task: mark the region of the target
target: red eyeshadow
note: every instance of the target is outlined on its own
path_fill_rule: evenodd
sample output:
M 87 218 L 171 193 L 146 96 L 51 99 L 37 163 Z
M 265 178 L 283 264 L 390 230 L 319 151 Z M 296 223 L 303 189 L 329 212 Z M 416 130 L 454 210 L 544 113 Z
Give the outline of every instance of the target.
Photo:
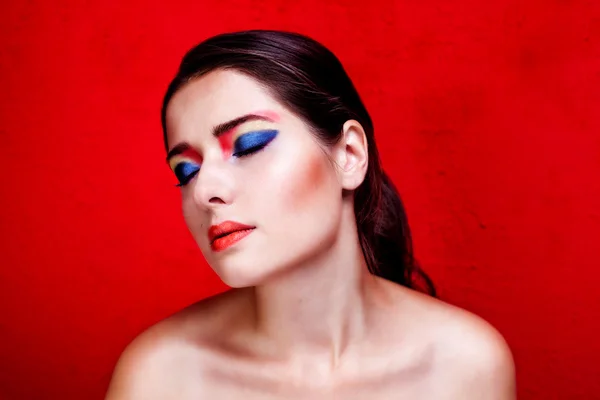
M 233 139 L 233 134 L 237 128 L 234 128 L 224 133 L 220 136 L 218 138 L 222 151 L 223 151 L 224 159 L 228 159 L 232 154 L 233 148 L 233 144 L 232 137 Z
M 178 156 L 188 158 L 198 162 L 202 162 L 202 158 L 195 150 L 191 149 L 187 149 L 176 155 Z

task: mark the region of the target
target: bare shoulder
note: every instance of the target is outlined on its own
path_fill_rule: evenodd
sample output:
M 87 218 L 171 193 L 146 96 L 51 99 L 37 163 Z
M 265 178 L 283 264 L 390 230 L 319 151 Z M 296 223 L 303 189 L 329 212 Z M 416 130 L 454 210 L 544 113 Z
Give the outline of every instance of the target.
M 468 311 L 422 293 L 390 283 L 385 291 L 389 291 L 393 303 L 397 305 L 398 312 L 394 313 L 403 329 L 410 333 L 411 340 L 415 345 L 430 348 L 432 356 L 431 367 L 433 380 L 448 392 L 454 392 L 452 398 L 469 399 L 483 399 L 511 400 L 516 398 L 515 377 L 515 368 L 512 353 L 504 337 L 489 323 L 482 318 Z
M 438 355 L 439 365 L 444 368 L 445 376 L 454 383 L 459 398 L 510 400 L 516 398 L 515 366 L 512 353 L 506 341 L 499 331 L 486 321 L 478 316 L 465 310 L 442 303 L 445 315 L 444 329 L 439 332 L 442 336 L 438 337 L 439 348 Z
M 440 300 L 406 288 L 400 288 L 398 292 L 405 309 L 409 310 L 409 316 L 414 322 L 414 329 L 434 350 L 433 367 L 443 386 L 454 390 L 458 399 L 478 399 L 511 400 L 516 398 L 515 369 L 512 353 L 506 341 L 496 328 L 482 318 L 470 312 Z
M 186 396 L 184 392 L 173 393 L 173 388 L 180 390 L 189 387 L 187 378 L 192 375 L 196 377 L 195 382 L 200 385 L 206 358 L 210 358 L 211 342 L 223 336 L 218 334 L 230 321 L 235 319 L 236 312 L 240 312 L 238 305 L 240 294 L 232 290 L 196 303 L 159 322 L 142 333 L 131 342 L 122 353 L 116 365 L 106 397 L 107 400 L 115 400 L 126 399 L 130 400 L 141 399 L 147 400 L 169 398 L 182 398 Z M 196 393 L 201 388 L 191 388 Z

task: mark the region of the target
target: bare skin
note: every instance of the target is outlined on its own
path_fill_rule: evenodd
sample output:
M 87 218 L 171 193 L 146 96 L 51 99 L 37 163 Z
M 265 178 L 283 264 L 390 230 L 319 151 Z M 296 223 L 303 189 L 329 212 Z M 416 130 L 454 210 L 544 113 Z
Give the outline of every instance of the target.
M 367 166 L 367 146 L 363 129 L 355 120 L 344 123 L 342 139 L 333 147 L 324 149 L 315 141 L 304 124 L 251 78 L 232 71 L 215 71 L 189 84 L 173 97 L 166 113 L 170 146 L 185 142 L 192 145 L 202 162 L 201 172 L 182 189 L 183 214 L 188 227 L 210 265 L 233 290 L 197 303 L 148 329 L 131 343 L 120 358 L 106 400 L 199 399 L 446 399 L 515 400 L 514 366 L 510 350 L 500 334 L 486 322 L 471 313 L 370 274 L 361 251 L 351 196 L 341 196 L 342 190 L 350 192 L 363 182 Z M 255 121 L 240 131 L 276 129 L 279 136 L 264 150 L 248 158 L 233 159 L 211 133 L 215 125 L 258 110 L 268 110 L 268 115 L 278 115 L 273 121 Z M 249 236 L 225 251 L 213 251 L 207 238 L 207 227 L 231 218 L 257 227 Z
M 509 350 L 501 336 L 488 324 L 472 314 L 392 283 L 375 278 L 371 281 L 372 291 L 366 305 L 369 324 L 361 342 L 350 345 L 337 360 L 324 349 L 296 355 L 279 351 L 274 341 L 256 333 L 253 313 L 254 289 L 237 289 L 198 303 L 151 328 L 130 345 L 119 362 L 107 399 L 196 399 L 207 398 L 240 399 L 481 399 L 507 400 L 515 398 L 514 366 Z

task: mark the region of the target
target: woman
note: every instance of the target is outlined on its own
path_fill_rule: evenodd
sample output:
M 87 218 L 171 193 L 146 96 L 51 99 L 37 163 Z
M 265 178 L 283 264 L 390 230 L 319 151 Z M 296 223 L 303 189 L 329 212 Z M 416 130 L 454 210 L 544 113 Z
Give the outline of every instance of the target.
M 514 365 L 507 344 L 493 328 L 476 316 L 435 299 L 434 286 L 413 260 L 407 219 L 396 190 L 381 168 L 370 118 L 353 85 L 337 58 L 320 44 L 302 35 L 273 31 L 247 31 L 211 37 L 187 53 L 166 94 L 161 114 L 168 163 L 180 183 L 184 219 L 208 263 L 232 290 L 193 305 L 150 328 L 131 343 L 118 361 L 107 397 L 111 400 L 126 399 L 405 399 L 515 399 Z

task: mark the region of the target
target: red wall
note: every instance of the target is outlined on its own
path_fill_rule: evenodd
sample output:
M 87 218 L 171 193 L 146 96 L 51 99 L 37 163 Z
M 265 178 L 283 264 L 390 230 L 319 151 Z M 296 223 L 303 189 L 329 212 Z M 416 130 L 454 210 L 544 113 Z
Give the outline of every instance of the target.
M 520 399 L 600 399 L 598 373 L 600 313 L 598 244 L 600 221 L 600 9 L 598 1 L 405 1 L 379 0 L 363 3 L 282 0 L 201 2 L 71 2 L 13 1 L 0 7 L 0 102 L 0 235 L 0 398 L 5 399 L 101 399 L 120 351 L 141 330 L 187 304 L 224 289 L 203 261 L 184 225 L 174 181 L 165 163 L 158 115 L 163 92 L 185 50 L 211 34 L 249 28 L 281 28 L 310 34 L 334 50 L 348 69 L 373 116 L 384 164 L 403 194 L 414 234 L 416 254 L 434 279 L 444 299 L 484 316 L 504 334 L 516 358 Z

